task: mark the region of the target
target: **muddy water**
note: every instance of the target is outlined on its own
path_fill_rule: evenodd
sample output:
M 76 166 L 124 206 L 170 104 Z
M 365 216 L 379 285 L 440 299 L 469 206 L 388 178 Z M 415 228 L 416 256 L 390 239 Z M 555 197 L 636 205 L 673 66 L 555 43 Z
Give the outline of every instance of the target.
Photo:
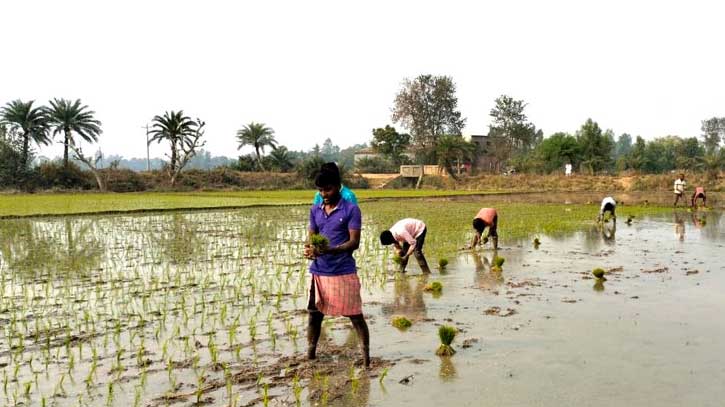
M 502 248 L 497 253 L 507 259 L 502 273 L 491 273 L 489 265 L 493 252 L 463 253 L 449 266 L 450 273 L 429 277 L 444 283 L 444 294 L 436 299 L 421 291 L 422 281 L 416 275 L 388 285 L 385 292 L 369 294 L 364 300 L 381 304 L 367 307 L 368 312 L 381 315 L 404 314 L 416 320 L 413 327 L 402 333 L 386 324 L 382 317 L 372 329 L 374 354 L 397 361 L 382 386 L 370 386 L 369 405 L 472 405 L 609 406 L 613 405 L 720 406 L 725 395 L 725 317 L 725 263 L 722 258 L 725 236 L 725 225 L 719 214 L 710 213 L 704 227 L 683 212 L 670 216 L 641 220 L 629 226 L 620 221 L 613 234 L 609 223 L 604 232 L 594 227 L 562 240 L 544 238 L 538 251 L 528 243 Z M 435 357 L 437 324 L 447 319 L 462 331 L 453 343 L 459 352 L 451 358 Z M 594 266 L 612 270 L 603 284 L 597 284 L 589 272 Z M 477 341 L 467 348 L 461 347 L 465 340 Z M 406 377 L 408 384 L 397 383 Z
M 636 219 L 632 225 L 607 223 L 602 230 L 592 225 L 568 237 L 542 236 L 538 251 L 528 242 L 506 242 L 497 254 L 506 258 L 502 273 L 490 272 L 491 251 L 462 252 L 447 265 L 448 272 L 422 276 L 414 264 L 407 275 L 392 274 L 392 262 L 382 254 L 375 232 L 365 232 L 357 256 L 372 339 L 373 369 L 368 373 L 350 367 L 358 360 L 355 337 L 346 318 L 326 319 L 319 361 L 304 361 L 306 317 L 304 308 L 308 277 L 300 254 L 306 226 L 304 208 L 262 208 L 231 211 L 0 221 L 0 271 L 3 293 L 0 311 L 0 368 L 9 388 L 0 395 L 4 404 L 40 405 L 42 397 L 52 405 L 195 405 L 196 391 L 202 389 L 199 399 L 209 405 L 263 405 L 264 390 L 268 385 L 269 405 L 295 404 L 294 377 L 298 377 L 302 405 L 483 405 L 720 405 L 725 393 L 724 345 L 725 265 L 720 259 L 725 243 L 725 219 L 718 210 L 693 214 L 680 210 L 655 218 Z M 453 344 L 459 353 L 449 359 L 436 357 L 437 327 L 444 322 L 461 330 Z M 415 324 L 403 333 L 388 324 L 392 315 L 405 314 Z M 439 298 L 423 291 L 423 285 L 437 279 L 445 286 Z M 597 284 L 589 272 L 594 266 L 612 270 L 603 284 Z M 98 350 L 98 371 L 89 375 L 93 350 Z M 212 343 L 231 378 L 213 360 Z M 387 377 L 378 381 L 387 366 Z

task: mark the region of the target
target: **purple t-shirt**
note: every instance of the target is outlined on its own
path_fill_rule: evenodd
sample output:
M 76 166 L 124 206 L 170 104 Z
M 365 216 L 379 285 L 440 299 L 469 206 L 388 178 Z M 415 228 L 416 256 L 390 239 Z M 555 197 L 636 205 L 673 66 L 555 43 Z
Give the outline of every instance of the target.
M 334 247 L 344 243 L 350 239 L 349 229 L 361 230 L 361 212 L 358 206 L 342 198 L 330 214 L 326 214 L 323 205 L 313 205 L 310 211 L 309 229 L 326 237 L 330 242 L 330 247 Z M 324 276 L 335 276 L 356 273 L 356 263 L 351 251 L 337 254 L 323 254 L 312 261 L 309 269 L 311 273 Z

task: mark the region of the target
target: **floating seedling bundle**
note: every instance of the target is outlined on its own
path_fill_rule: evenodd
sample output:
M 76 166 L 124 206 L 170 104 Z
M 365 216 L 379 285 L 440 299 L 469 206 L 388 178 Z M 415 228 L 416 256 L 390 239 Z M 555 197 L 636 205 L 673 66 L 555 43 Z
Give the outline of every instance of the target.
M 499 256 L 495 256 L 492 262 L 493 264 L 491 268 L 491 271 L 496 272 L 500 272 L 502 271 L 502 267 L 505 262 L 505 258 Z
M 391 324 L 395 327 L 401 330 L 404 330 L 412 326 L 412 322 L 407 318 L 405 316 L 399 315 L 394 315 L 391 320 Z
M 433 281 L 425 285 L 424 290 L 423 288 L 424 291 L 433 293 L 435 295 L 440 295 L 442 292 L 443 284 L 437 281 Z

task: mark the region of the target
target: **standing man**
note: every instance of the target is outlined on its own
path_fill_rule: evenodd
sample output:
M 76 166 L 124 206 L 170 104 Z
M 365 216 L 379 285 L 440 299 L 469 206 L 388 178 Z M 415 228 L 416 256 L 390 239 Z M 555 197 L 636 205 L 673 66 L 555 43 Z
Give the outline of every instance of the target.
M 682 198 L 685 190 L 686 184 L 684 174 L 680 174 L 679 178 L 674 182 L 674 188 L 675 200 L 673 206 L 677 206 L 678 201 Z
M 572 165 L 571 163 L 567 163 L 566 165 L 565 163 L 565 176 L 570 177 L 572 173 Z
M 304 249 L 304 256 L 312 260 L 309 270 L 312 275 L 308 306 L 309 315 L 307 336 L 308 342 L 308 359 L 315 359 L 317 346 L 321 332 L 322 321 L 325 315 L 348 316 L 357 333 L 362 349 L 364 366 L 368 367 L 370 363 L 369 348 L 369 330 L 362 312 L 362 302 L 360 294 L 360 282 L 357 275 L 356 263 L 352 253 L 359 247 L 361 226 L 361 212 L 358 206 L 349 201 L 342 199 L 340 192 L 341 182 L 338 172 L 323 169 L 316 177 L 315 183 L 322 198 L 322 203 L 311 207 L 308 232 L 308 242 Z M 330 240 L 326 247 L 312 247 L 309 243 L 311 236 L 318 233 Z
M 406 218 L 397 222 L 388 230 L 382 232 L 380 236 L 381 245 L 394 245 L 396 252 L 401 257 L 401 271 L 405 272 L 409 257 L 413 253 L 419 265 L 424 273 L 431 273 L 422 250 L 424 245 L 427 228 L 424 222 L 420 220 L 411 218 Z
M 493 246 L 494 250 L 498 250 L 498 245 L 497 224 L 498 218 L 496 209 L 492 208 L 481 208 L 473 220 L 473 227 L 475 230 L 475 234 L 470 247 L 472 250 L 478 243 L 482 246 L 486 243 L 489 237 L 491 237 L 493 241 Z M 482 238 L 485 228 L 488 228 L 488 232 L 487 236 Z

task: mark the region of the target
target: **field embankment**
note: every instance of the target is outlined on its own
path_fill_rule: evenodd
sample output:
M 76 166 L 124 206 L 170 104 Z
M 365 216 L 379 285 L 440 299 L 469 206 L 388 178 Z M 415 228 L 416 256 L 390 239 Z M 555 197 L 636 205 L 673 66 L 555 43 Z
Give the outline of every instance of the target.
M 94 193 L 90 192 L 74 193 L 16 194 L 0 195 L 0 218 L 35 216 L 47 216 L 100 213 L 119 213 L 172 210 L 179 209 L 189 210 L 200 209 L 239 208 L 243 207 L 310 204 L 315 193 L 311 189 L 299 190 L 255 191 L 177 192 L 111 193 Z M 362 189 L 355 192 L 361 201 L 391 198 L 413 198 L 468 195 L 492 193 L 491 191 L 441 190 L 366 190 Z

